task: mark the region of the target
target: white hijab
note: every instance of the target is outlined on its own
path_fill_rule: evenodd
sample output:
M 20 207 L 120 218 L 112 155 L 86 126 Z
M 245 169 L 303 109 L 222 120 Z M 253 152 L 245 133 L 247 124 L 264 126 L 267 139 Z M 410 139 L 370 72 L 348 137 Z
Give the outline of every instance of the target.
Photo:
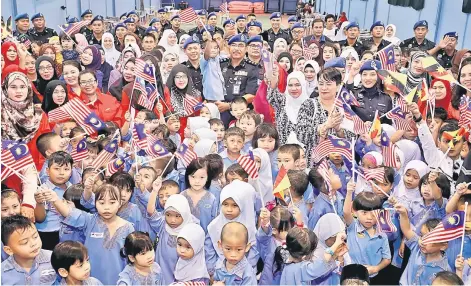
M 218 247 L 218 242 L 220 239 L 222 228 L 228 223 L 233 221 L 241 223 L 247 228 L 249 237 L 248 241 L 253 245 L 257 244 L 255 235 L 257 231 L 255 224 L 255 214 L 254 205 L 255 189 L 250 184 L 237 180 L 236 180 L 231 183 L 222 189 L 220 197 L 220 209 L 224 201 L 229 198 L 232 198 L 240 208 L 240 215 L 233 220 L 227 219 L 221 211 L 217 217 L 208 225 L 208 234 L 215 249 L 221 259 L 224 258 L 222 251 Z
M 331 237 L 335 236 L 339 233 L 345 231 L 345 224 L 337 214 L 333 213 L 328 213 L 321 216 L 314 228 L 313 231 L 316 235 L 318 239 L 317 247 L 313 255 L 313 259 L 323 259 L 325 251 L 328 247 L 324 242 Z M 345 260 L 348 258 L 348 264 L 346 260 L 346 266 L 351 263 L 350 257 L 347 252 L 344 256 Z
M 216 141 L 209 139 L 201 139 L 195 144 L 194 149 L 194 151 L 197 155 L 199 158 L 204 157 L 209 154 L 211 153 L 211 149 L 216 143 Z
M 305 77 L 303 73 L 299 71 L 294 71 L 288 75 L 287 80 L 288 85 L 291 79 L 297 79 L 301 85 L 302 89 L 301 95 L 297 98 L 292 97 L 289 93 L 288 87 L 286 88 L 285 95 L 286 99 L 285 110 L 289 120 L 296 125 L 299 111 L 303 102 L 309 98 L 309 94 L 307 93 L 306 82 Z
M 116 63 L 118 60 L 121 54 L 120 52 L 116 50 L 114 40 L 114 38 L 112 34 L 107 32 L 108 33 L 104 33 L 102 39 L 102 46 L 105 52 L 105 59 L 111 66 L 115 67 Z M 104 40 L 107 38 L 110 38 L 112 43 L 112 47 L 109 49 L 106 48 L 104 44 Z
M 419 187 L 412 189 L 408 189 L 405 185 L 403 179 L 407 171 L 412 169 L 416 171 L 421 179 L 429 170 L 428 165 L 422 161 L 418 160 L 412 160 L 405 166 L 403 175 L 401 181 L 396 189 L 393 194 L 394 197 L 405 200 L 409 202 L 420 199 L 421 197 Z
M 320 70 L 319 64 L 315 61 L 313 60 L 309 60 L 304 63 L 303 72 L 304 72 L 307 66 L 312 66 L 316 74 L 313 81 L 310 82 L 306 80 L 307 93 L 309 97 L 318 85 L 317 76 Z
M 259 193 L 263 195 L 263 203 L 266 204 L 267 202 L 274 201 L 275 198 L 273 194 L 273 182 L 271 164 L 270 158 L 268 154 L 265 150 L 260 148 L 253 149 L 253 155 L 259 157 L 261 161 L 261 165 L 259 171 L 259 176 L 257 180 L 258 181 L 254 181 L 255 185 L 255 189 L 260 189 Z
M 217 136 L 216 132 L 208 128 L 200 128 L 191 133 L 198 136 L 198 140 L 208 139 L 213 141 L 217 141 Z
M 282 38 L 277 38 L 279 39 L 276 39 L 273 45 L 273 55 L 275 59 L 278 58 L 279 54 L 282 52 L 287 52 L 288 50 L 288 45 L 286 40 Z M 281 42 L 283 42 L 285 46 L 286 47 L 284 51 L 279 52 L 275 53 L 276 46 Z
M 385 29 L 386 31 L 388 27 L 391 27 L 393 30 L 393 35 L 390 37 L 388 37 L 384 36 L 383 38 L 388 41 L 395 45 L 400 45 L 398 44 L 402 41 L 397 37 L 395 36 L 396 34 L 397 29 L 395 25 L 393 24 L 388 24 Z
M 175 55 L 179 55 L 180 53 L 180 48 L 178 44 L 178 38 L 174 45 L 170 45 L 168 42 L 168 39 L 171 34 L 174 34 L 176 37 L 176 33 L 171 29 L 166 29 L 163 34 L 160 41 L 159 41 L 158 45 L 163 47 L 165 48 L 165 52 L 171 52 L 177 54 Z
M 191 132 L 192 133 L 201 128 L 210 128 L 209 120 L 208 118 L 200 117 L 189 117 L 188 120 L 188 126 Z
M 163 84 L 166 84 L 167 82 L 168 76 L 170 75 L 171 71 L 167 71 L 165 65 L 165 58 L 169 55 L 173 55 L 176 59 L 177 62 L 179 62 L 179 52 L 176 53 L 171 51 L 165 51 L 162 58 L 162 62 L 160 66 L 160 68 L 162 79 Z M 179 46 L 177 45 L 176 45 L 177 47 Z
M 205 239 L 205 233 L 201 226 L 197 224 L 193 223 L 189 223 L 182 228 L 178 234 L 178 238 L 186 239 L 193 249 L 194 253 L 193 257 L 187 260 L 183 260 L 182 258 L 179 258 L 176 265 L 174 275 L 176 280 L 182 282 L 186 282 L 197 279 L 204 278 L 209 278 L 208 270 L 207 269 L 205 259 L 204 243 Z
M 356 63 L 360 61 L 359 56 L 355 49 L 351 47 L 346 47 L 342 52 L 340 55 L 340 57 L 345 58 L 345 59 L 351 55 L 352 57 L 356 59 Z M 359 72 L 354 78 L 354 86 L 358 86 L 361 82 L 361 76 Z M 349 72 L 349 70 L 346 70 L 346 72 Z
M 193 222 L 191 211 L 189 206 L 188 201 L 183 195 L 179 194 L 174 194 L 169 197 L 165 205 L 164 214 L 169 210 L 177 212 L 180 214 L 183 220 L 182 224 L 176 228 L 172 228 L 165 222 L 165 228 L 168 233 L 173 236 L 178 235 L 185 225 L 189 224 L 189 223 Z
M 342 23 L 340 28 L 337 32 L 335 39 L 335 41 L 341 41 L 346 39 L 346 35 L 344 33 L 344 29 L 347 28 L 345 27 L 351 23 L 348 21 L 346 21 Z
M 179 41 L 179 46 L 180 50 L 179 51 L 179 55 L 180 63 L 186 62 L 188 59 L 188 58 L 183 48 L 183 45 L 186 40 L 187 39 L 191 37 L 187 34 L 183 34 L 185 35 L 181 35 Z
M 220 119 L 220 113 L 218 107 L 213 103 L 205 103 L 204 106 L 207 107 L 211 115 L 211 119 L 215 118 Z

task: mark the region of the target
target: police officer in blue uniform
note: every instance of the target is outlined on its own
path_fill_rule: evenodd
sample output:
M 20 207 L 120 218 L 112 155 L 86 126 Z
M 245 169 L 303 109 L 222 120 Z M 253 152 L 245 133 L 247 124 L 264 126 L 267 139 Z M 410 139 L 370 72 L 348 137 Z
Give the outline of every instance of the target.
M 179 15 L 177 13 L 170 18 L 170 22 L 172 26 L 171 30 L 172 29 L 175 32 L 177 37 L 177 41 L 179 41 L 181 36 L 184 34 L 188 33 L 182 29 L 180 29 L 181 24 L 181 20 Z
M 352 46 L 361 58 L 362 53 L 367 49 L 363 43 L 358 38 L 360 33 L 359 26 L 357 22 L 351 22 L 350 24 L 346 26 L 347 35 L 347 39 L 338 42 L 338 45 L 339 43 L 341 49 L 348 46 Z
M 272 52 L 273 50 L 274 42 L 279 38 L 284 38 L 289 45 L 291 41 L 291 39 L 290 35 L 288 31 L 281 28 L 281 13 L 279 12 L 275 12 L 270 15 L 270 18 L 271 28 L 263 32 L 262 35 L 264 41 L 267 41 L 271 49 Z
M 221 112 L 221 118 L 227 128 L 229 123 L 233 118 L 230 113 L 230 102 L 236 97 L 243 96 L 250 104 L 252 101 L 258 88 L 258 78 L 259 74 L 258 67 L 247 63 L 247 61 L 244 57 L 247 49 L 246 45 L 247 39 L 246 35 L 242 34 L 237 34 L 228 41 L 230 56 L 230 58 L 221 60 L 221 68 L 224 79 L 227 92 L 224 102 L 215 102 Z
M 214 28 L 214 32 L 218 32 L 222 34 L 222 35 L 224 34 L 224 30 L 221 28 L 217 26 L 217 14 L 214 12 L 212 12 L 208 14 L 207 18 L 207 22 L 208 26 L 210 26 Z
M 378 85 L 379 84 L 376 70 L 381 69 L 381 63 L 376 60 L 368 60 L 359 68 L 352 65 L 346 87 L 353 92 L 360 106 L 352 106 L 352 110 L 364 121 L 368 121 L 373 122 L 376 110 L 377 110 L 379 116 L 383 115 L 388 112 L 393 108 L 391 97 L 380 89 Z M 353 87 L 353 79 L 359 73 L 362 77 L 362 85 L 358 88 Z M 384 117 L 382 119 L 382 123 L 389 123 L 391 122 Z
M 91 23 L 93 32 L 90 36 L 86 37 L 87 40 L 90 46 L 96 44 L 101 46 L 103 34 L 104 34 L 104 19 L 101 15 L 97 15 L 92 19 Z
M 262 30 L 262 23 L 257 21 L 251 21 L 247 24 L 246 29 L 246 34 L 249 38 L 257 35 L 261 34 Z
M 452 60 L 456 53 L 457 52 L 456 47 L 458 40 L 458 33 L 456 32 L 450 32 L 445 34 L 440 44 L 438 45 L 442 46 L 442 41 L 446 44 L 444 48 L 442 48 L 437 52 L 436 57 L 439 64 L 446 69 L 451 69 L 452 67 Z
M 413 27 L 415 36 L 411 38 L 405 40 L 400 43 L 400 47 L 402 48 L 406 48 L 410 49 L 417 48 L 421 50 L 426 52 L 430 51 L 435 48 L 436 44 L 430 40 L 426 39 L 426 36 L 428 32 L 428 22 L 425 20 L 421 20 L 417 22 L 416 22 Z
M 141 26 L 140 19 L 135 10 L 133 10 L 126 14 L 127 18 L 131 18 L 134 19 L 136 27 L 136 29 L 134 32 L 138 37 L 142 39 L 145 34 L 145 28 Z
M 185 53 L 189 52 L 190 54 L 187 61 L 182 63 L 184 65 L 188 68 L 189 72 L 189 76 L 191 77 L 193 84 L 196 89 L 200 91 L 204 99 L 203 91 L 202 76 L 200 65 L 201 51 L 201 46 L 200 48 L 201 43 L 197 35 L 194 35 L 185 40 L 183 46 Z
M 206 23 L 207 18 L 206 17 L 207 13 L 205 10 L 201 10 L 197 13 L 199 19 L 196 20 L 196 27 L 191 29 L 188 31 L 188 35 L 192 36 L 195 35 L 199 38 L 200 42 L 203 42 L 203 33 L 207 30 L 205 30 L 204 26 Z
M 136 34 L 136 36 L 140 37 L 139 34 L 137 27 L 136 22 L 134 18 L 129 17 L 123 22 L 126 26 L 127 31 L 132 33 Z
M 17 37 L 21 35 L 28 36 L 28 33 L 30 25 L 29 16 L 27 13 L 23 13 L 16 16 L 14 20 L 15 20 L 15 24 L 16 28 L 14 32 L 13 30 L 13 36 Z
M 90 21 L 90 23 L 93 19 L 93 14 L 92 10 L 88 9 L 81 14 L 81 17 L 82 21 Z M 80 31 L 80 33 L 84 35 L 86 38 L 91 36 L 93 32 L 91 26 L 91 22 L 90 25 L 87 26 L 82 28 Z
M 122 14 L 121 14 L 119 18 L 120 23 L 121 22 L 124 22 L 127 18 L 127 13 L 126 12 Z
M 247 42 L 247 57 L 246 59 L 248 64 L 252 65 L 258 68 L 259 72 L 258 77 L 259 82 L 258 83 L 259 85 L 264 78 L 265 69 L 262 60 L 262 56 L 263 38 L 259 35 L 255 35 L 257 36 L 250 37 Z
M 288 29 L 286 30 L 291 31 L 292 27 L 297 21 L 297 17 L 293 15 L 294 16 L 290 16 L 288 19 Z
M 232 19 L 228 18 L 223 24 L 223 27 L 224 31 L 223 35 L 228 34 L 235 34 L 237 33 L 235 25 L 236 25 L 236 22 Z
M 47 28 L 46 25 L 44 17 L 45 16 L 41 13 L 37 13 L 32 16 L 31 19 L 33 26 L 28 32 L 28 35 L 31 41 L 35 41 L 43 43 L 47 43 L 51 37 L 56 36 L 57 36 L 57 34 L 55 30 L 50 28 Z
M 238 35 L 239 34 L 246 33 L 246 24 L 247 20 L 246 16 L 242 14 L 237 17 L 235 21 L 236 23 L 236 27 Z
M 160 23 L 162 26 L 162 31 L 166 31 L 164 30 L 170 29 L 172 28 L 172 24 L 171 26 L 169 19 L 168 21 L 168 14 L 165 8 L 160 8 L 160 9 L 156 11 L 159 13 Z M 160 33 L 163 34 L 162 32 Z
M 118 34 L 124 36 L 124 35 L 127 31 L 127 29 L 126 24 L 122 23 L 119 23 L 115 26 L 114 31 L 114 35 L 115 41 L 114 39 L 116 49 L 121 52 L 124 48 L 124 42 L 122 44 L 118 38 Z M 125 41 L 123 39 L 121 40 Z
M 385 26 L 383 22 L 381 21 L 376 21 L 370 28 L 370 32 L 372 36 L 372 38 L 367 41 L 364 42 L 365 45 L 370 46 L 370 47 L 375 46 L 377 51 L 379 51 L 391 44 L 392 43 L 388 41 L 383 39 L 385 32 Z

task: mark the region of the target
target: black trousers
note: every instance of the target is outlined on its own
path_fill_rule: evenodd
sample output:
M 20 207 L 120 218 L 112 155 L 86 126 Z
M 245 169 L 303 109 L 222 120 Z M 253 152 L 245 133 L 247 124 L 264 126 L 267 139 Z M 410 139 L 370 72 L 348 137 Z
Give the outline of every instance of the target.
M 54 248 L 59 242 L 59 231 L 55 231 L 57 232 L 38 232 L 42 242 L 42 249 L 51 250 L 51 252 Z

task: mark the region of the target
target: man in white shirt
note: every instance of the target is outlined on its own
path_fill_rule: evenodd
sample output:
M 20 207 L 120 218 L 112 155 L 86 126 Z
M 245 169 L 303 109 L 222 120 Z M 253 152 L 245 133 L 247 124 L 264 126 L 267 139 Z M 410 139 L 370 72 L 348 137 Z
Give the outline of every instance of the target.
M 326 27 L 324 29 L 324 33 L 323 31 L 324 36 L 329 37 L 327 38 L 334 39 L 335 37 L 336 31 L 337 29 L 335 25 L 335 16 L 331 14 L 327 14 L 325 18 Z

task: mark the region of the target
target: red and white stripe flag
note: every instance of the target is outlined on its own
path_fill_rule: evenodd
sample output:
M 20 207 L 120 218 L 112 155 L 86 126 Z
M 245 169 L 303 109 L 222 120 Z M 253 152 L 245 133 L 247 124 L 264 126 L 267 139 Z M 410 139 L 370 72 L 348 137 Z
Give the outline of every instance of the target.
M 66 110 L 69 114 L 84 130 L 88 135 L 94 134 L 98 130 L 104 127 L 104 123 L 97 117 L 95 113 L 90 110 L 80 99 L 76 98 L 69 100 L 69 102 L 62 107 Z
M 114 156 L 119 146 L 120 140 L 119 129 L 118 129 L 111 140 L 98 155 L 95 159 L 91 164 L 91 165 L 95 170 L 100 168 L 109 162 Z
M 259 174 L 258 168 L 254 158 L 252 151 L 248 151 L 250 152 L 246 155 L 241 155 L 237 161 L 241 166 L 248 174 L 250 178 L 254 179 L 258 178 Z
M 1 164 L 5 167 L 2 171 L 2 180 L 8 176 L 12 175 L 15 171 L 19 172 L 24 168 L 35 164 L 27 145 L 23 143 L 12 142 L 5 147 L 7 149 L 2 150 L 1 157 L 2 161 Z M 7 170 L 10 169 L 10 171 Z
M 227 2 L 223 2 L 220 6 L 220 12 L 224 14 L 227 14 L 229 12 L 228 9 L 228 4 Z
M 190 116 L 191 115 L 195 112 L 195 108 L 200 102 L 195 97 L 188 95 L 187 94 L 184 98 L 184 107 L 186 115 L 186 116 Z
M 57 107 L 57 108 L 51 111 L 47 114 L 48 118 L 48 121 L 52 123 L 53 122 L 58 122 L 70 119 L 71 118 L 70 114 L 65 111 L 63 107 Z
M 182 161 L 185 166 L 185 167 L 189 165 L 190 164 L 192 160 L 197 159 L 197 154 L 192 150 L 185 144 L 181 144 L 175 155 L 178 159 L 182 160 Z
M 150 65 L 145 61 L 141 59 L 136 59 L 135 62 L 135 69 L 136 77 L 139 77 L 150 83 L 155 84 L 156 82 L 155 80 L 154 67 Z
M 196 13 L 192 7 L 191 7 L 179 12 L 180 17 L 182 22 L 185 23 L 190 23 L 195 21 L 198 17 Z
M 464 211 L 456 211 L 446 216 L 433 230 L 426 234 L 422 238 L 422 242 L 424 245 L 434 243 L 441 243 L 450 241 L 460 237 L 464 235 L 463 229 L 465 226 L 465 221 L 466 219 Z
M 364 169 L 364 175 L 366 179 L 368 181 L 373 179 L 379 182 L 383 182 L 384 181 L 385 171 L 384 167 L 378 167 L 380 168 L 370 169 Z

